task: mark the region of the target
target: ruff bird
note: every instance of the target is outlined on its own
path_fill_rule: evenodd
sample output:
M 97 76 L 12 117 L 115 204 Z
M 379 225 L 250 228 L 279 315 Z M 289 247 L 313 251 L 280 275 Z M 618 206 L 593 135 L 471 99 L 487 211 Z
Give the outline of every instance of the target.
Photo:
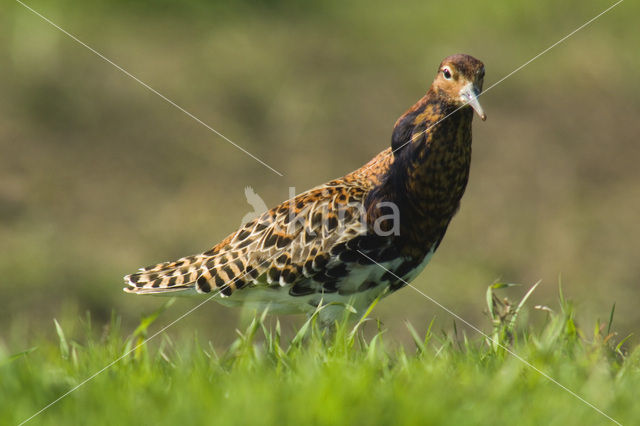
M 458 54 L 444 59 L 439 66 L 437 74 L 426 94 L 396 121 L 391 138 L 391 146 L 377 155 L 362 167 L 344 176 L 304 192 L 259 215 L 209 250 L 203 253 L 147 267 L 125 277 L 125 292 L 142 295 L 155 294 L 181 294 L 208 295 L 224 305 L 266 309 L 273 313 L 313 313 L 322 304 L 319 314 L 321 323 L 330 324 L 347 310 L 362 315 L 373 301 L 403 287 L 422 271 L 440 244 L 451 220 L 457 211 L 468 181 L 471 157 L 473 110 L 485 121 L 486 117 L 478 100 L 483 85 L 484 67 L 482 62 L 468 55 Z

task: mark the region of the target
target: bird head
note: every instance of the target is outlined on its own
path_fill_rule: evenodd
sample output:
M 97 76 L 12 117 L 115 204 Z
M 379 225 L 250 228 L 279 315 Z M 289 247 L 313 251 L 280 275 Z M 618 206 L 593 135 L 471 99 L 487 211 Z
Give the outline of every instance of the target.
M 432 85 L 432 89 L 440 96 L 445 98 L 446 101 L 458 107 L 469 106 L 478 114 L 483 121 L 486 120 L 486 116 L 478 100 L 478 97 L 482 90 L 483 80 L 485 71 L 483 63 L 471 56 L 463 54 L 457 54 L 448 57 L 443 60 L 439 67 L 438 73 Z

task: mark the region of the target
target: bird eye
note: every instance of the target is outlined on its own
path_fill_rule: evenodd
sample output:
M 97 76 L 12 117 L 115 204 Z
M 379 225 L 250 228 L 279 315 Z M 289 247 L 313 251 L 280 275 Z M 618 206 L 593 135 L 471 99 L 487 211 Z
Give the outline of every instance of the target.
M 444 67 L 442 73 L 443 71 L 443 75 L 447 80 L 451 79 L 452 75 L 450 69 L 448 67 Z

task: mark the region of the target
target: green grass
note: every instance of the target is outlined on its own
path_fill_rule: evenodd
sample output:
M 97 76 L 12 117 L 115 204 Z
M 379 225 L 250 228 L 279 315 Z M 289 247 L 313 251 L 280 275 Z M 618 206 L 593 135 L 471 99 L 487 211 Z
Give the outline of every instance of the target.
M 605 424 L 611 421 L 510 354 L 517 354 L 621 423 L 633 424 L 640 416 L 636 390 L 640 388 L 640 348 L 626 348 L 611 330 L 613 309 L 608 322 L 595 325 L 593 333 L 578 328 L 570 302 L 561 299 L 559 308 L 537 307 L 548 319 L 539 327 L 522 325 L 522 303 L 513 304 L 493 294 L 501 285 L 493 285 L 486 293 L 495 341 L 479 335 L 469 336 L 458 330 L 452 333 L 428 331 L 423 335 L 407 324 L 416 345 L 409 349 L 389 344 L 383 330 L 372 320 L 364 320 L 355 325 L 343 322 L 331 332 L 317 328 L 314 320 L 307 321 L 297 333 L 285 341 L 281 334 L 279 323 L 257 316 L 225 351 L 214 350 L 213 345 L 196 337 L 176 343 L 163 333 L 148 344 L 149 328 L 162 310 L 144 318 L 138 328 L 129 337 L 123 337 L 116 317 L 108 329 L 97 332 L 88 315 L 82 322 L 85 330 L 79 339 L 69 339 L 56 321 L 57 341 L 42 341 L 35 347 L 12 356 L 0 355 L 0 424 L 18 424 L 118 358 L 122 359 L 33 419 L 30 424 L 414 424 Z

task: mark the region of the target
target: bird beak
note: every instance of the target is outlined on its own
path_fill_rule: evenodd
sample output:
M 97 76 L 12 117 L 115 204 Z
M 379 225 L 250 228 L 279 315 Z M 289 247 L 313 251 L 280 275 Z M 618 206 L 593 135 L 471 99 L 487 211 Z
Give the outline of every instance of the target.
M 479 93 L 474 86 L 473 83 L 469 83 L 460 90 L 460 97 L 463 103 L 471 106 L 484 122 L 486 119 L 486 115 L 483 110 L 477 98 Z

